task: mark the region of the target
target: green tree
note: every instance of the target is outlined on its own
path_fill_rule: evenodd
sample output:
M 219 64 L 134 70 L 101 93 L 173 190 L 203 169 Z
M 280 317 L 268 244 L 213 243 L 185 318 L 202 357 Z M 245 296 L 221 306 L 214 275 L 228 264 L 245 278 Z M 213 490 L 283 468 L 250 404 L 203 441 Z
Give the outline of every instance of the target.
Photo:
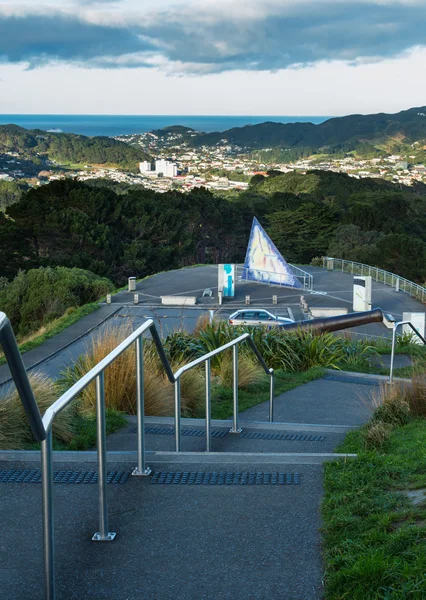
M 335 210 L 319 203 L 310 202 L 302 205 L 297 209 L 280 211 L 267 216 L 270 224 L 268 233 L 286 259 L 299 263 L 309 263 L 313 257 L 325 254 L 330 242 L 331 237 L 338 223 L 338 218 Z

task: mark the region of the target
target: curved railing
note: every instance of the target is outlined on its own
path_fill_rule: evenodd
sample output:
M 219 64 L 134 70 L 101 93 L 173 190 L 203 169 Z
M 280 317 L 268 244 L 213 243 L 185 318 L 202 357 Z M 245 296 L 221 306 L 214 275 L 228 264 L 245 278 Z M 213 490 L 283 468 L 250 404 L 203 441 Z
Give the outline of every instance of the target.
M 242 266 L 236 266 L 236 271 L 237 281 L 241 283 L 259 283 L 281 287 L 290 287 L 287 282 L 288 278 L 288 275 L 257 269 L 252 269 Z M 308 291 L 313 291 L 313 275 L 293 265 L 289 264 L 290 267 L 294 276 L 299 282 L 303 290 Z M 255 280 L 250 275 L 254 270 L 258 278 L 259 279 Z
M 397 291 L 401 291 L 408 294 L 425 304 L 426 302 L 426 288 L 419 285 L 398 275 L 379 268 L 352 261 L 331 257 L 322 257 L 323 263 L 323 268 L 329 270 L 336 270 L 357 275 L 374 277 L 375 281 L 388 285 Z

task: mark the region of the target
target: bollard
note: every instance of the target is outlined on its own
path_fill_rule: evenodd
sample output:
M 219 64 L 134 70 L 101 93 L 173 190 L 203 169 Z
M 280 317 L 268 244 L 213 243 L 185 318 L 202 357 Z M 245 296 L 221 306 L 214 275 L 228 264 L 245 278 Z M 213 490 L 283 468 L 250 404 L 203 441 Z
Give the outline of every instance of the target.
M 106 298 L 106 302 L 107 304 L 111 304 L 111 294 L 107 294 Z
M 272 303 L 273 305 L 277 305 L 277 295 L 273 295 L 272 298 Z
M 139 302 L 139 296 L 138 294 L 134 294 L 134 304 L 138 304 Z
M 246 295 L 245 298 L 245 303 L 246 305 L 250 305 L 250 295 Z
M 397 292 L 399 292 L 400 286 L 400 279 L 398 278 L 396 279 L 395 290 Z
M 218 304 L 221 305 L 222 305 L 223 293 L 223 291 L 222 290 L 218 290 Z

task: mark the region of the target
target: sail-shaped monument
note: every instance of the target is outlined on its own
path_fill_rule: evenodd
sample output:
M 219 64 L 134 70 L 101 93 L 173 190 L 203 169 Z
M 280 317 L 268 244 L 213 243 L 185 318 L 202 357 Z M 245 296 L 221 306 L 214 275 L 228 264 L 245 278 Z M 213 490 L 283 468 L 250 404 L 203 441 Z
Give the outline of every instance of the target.
M 286 261 L 276 247 L 259 222 L 256 217 L 254 217 L 248 246 L 245 259 L 242 278 L 246 280 L 254 281 L 278 285 L 295 288 L 302 288 L 301 284 Z

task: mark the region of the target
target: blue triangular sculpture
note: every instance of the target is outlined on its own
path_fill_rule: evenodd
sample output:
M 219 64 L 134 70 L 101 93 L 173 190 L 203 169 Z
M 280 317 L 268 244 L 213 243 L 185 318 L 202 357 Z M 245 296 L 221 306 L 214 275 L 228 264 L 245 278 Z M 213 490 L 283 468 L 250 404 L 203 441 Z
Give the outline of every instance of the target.
M 291 268 L 282 256 L 257 219 L 254 217 L 243 270 L 243 279 L 295 288 L 302 288 L 302 286 L 292 271 Z

